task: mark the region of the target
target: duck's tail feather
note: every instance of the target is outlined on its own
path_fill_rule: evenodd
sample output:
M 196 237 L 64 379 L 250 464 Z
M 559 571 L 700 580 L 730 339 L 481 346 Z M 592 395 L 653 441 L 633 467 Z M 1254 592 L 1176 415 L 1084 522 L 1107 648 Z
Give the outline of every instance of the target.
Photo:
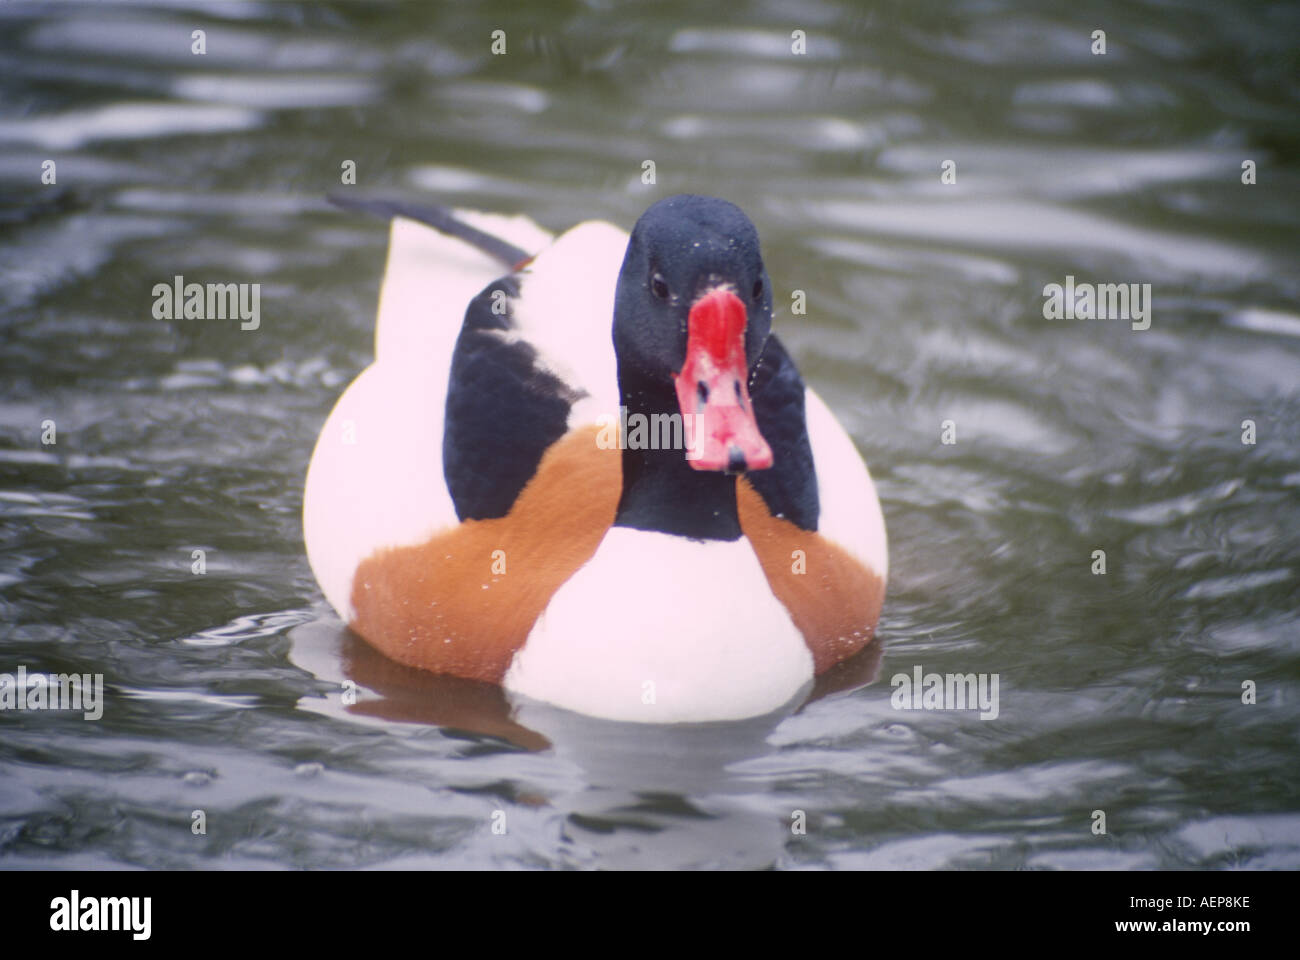
M 368 194 L 359 196 L 349 192 L 334 191 L 326 195 L 328 200 L 341 208 L 360 211 L 385 218 L 402 217 L 416 221 L 467 243 L 514 271 L 532 257 L 531 253 L 498 237 L 478 229 L 457 218 L 451 208 L 426 201 L 416 200 L 405 197 Z

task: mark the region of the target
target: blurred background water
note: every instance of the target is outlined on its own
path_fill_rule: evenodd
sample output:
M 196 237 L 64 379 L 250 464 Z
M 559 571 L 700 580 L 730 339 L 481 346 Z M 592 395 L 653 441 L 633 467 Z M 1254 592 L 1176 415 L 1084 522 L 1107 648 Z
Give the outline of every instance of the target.
M 1299 6 L 1289 3 L 944 1 L 693 4 L 517 3 L 7 3 L 0 20 L 0 670 L 103 672 L 107 704 L 99 722 L 61 713 L 0 712 L 0 867 L 418 867 L 679 866 L 947 868 L 1300 867 L 1300 533 Z M 527 213 L 552 230 L 598 216 L 628 227 L 651 201 L 678 192 L 721 194 L 756 221 L 778 297 L 777 331 L 857 442 L 880 485 L 893 565 L 871 684 L 816 700 L 793 716 L 699 730 L 626 729 L 532 709 L 510 719 L 494 691 L 443 685 L 376 660 L 330 616 L 303 555 L 302 482 L 316 434 L 341 390 L 368 362 L 386 227 L 325 205 L 345 160 L 356 162 L 357 189 L 398 188 L 481 209 Z M 889 677 L 923 670 L 1000 674 L 1001 716 L 893 710 Z M 261 283 L 261 322 L 154 320 L 152 286 L 179 274 L 193 281 Z M 1044 320 L 1043 287 L 1066 280 L 1153 285 L 1151 329 L 1135 332 L 1125 320 Z M 361 683 L 361 704 L 340 704 L 339 682 Z M 807 291 L 807 316 L 790 315 L 792 290 Z M 496 29 L 506 31 L 507 55 L 489 52 Z M 56 421 L 57 444 L 42 445 L 43 420 Z M 1093 810 L 1106 811 L 1107 835 L 1092 834 Z M 207 574 L 191 573 L 194 549 L 206 551 Z M 940 443 L 942 421 L 955 421 L 957 443 Z M 792 54 L 792 31 L 806 31 L 806 54 Z

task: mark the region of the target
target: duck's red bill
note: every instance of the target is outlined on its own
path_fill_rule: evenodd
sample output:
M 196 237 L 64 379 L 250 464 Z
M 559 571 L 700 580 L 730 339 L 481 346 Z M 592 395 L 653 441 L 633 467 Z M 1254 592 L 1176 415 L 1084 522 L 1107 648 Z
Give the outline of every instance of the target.
M 759 430 L 747 387 L 748 368 L 745 349 L 746 307 L 731 290 L 715 289 L 695 302 L 689 314 L 686 354 L 682 369 L 674 378 L 687 445 L 686 460 L 697 470 L 736 472 L 769 468 L 773 463 L 772 451 Z

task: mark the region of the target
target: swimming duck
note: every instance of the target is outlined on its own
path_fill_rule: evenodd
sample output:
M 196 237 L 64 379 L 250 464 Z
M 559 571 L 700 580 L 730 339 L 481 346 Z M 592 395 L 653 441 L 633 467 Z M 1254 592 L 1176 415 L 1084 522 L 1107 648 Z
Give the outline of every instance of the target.
M 588 221 L 554 237 L 529 220 L 404 201 L 343 199 L 339 202 L 391 217 L 388 257 L 380 292 L 374 362 L 346 389 L 322 429 L 309 466 L 304 499 L 304 537 L 310 563 L 328 602 L 351 628 L 386 656 L 409 666 L 503 685 L 508 692 L 596 717 L 654 723 L 722 721 L 763 715 L 799 700 L 814 679 L 870 642 L 882 604 L 888 564 L 883 516 L 870 474 L 851 441 L 771 331 L 773 292 L 754 225 L 738 207 L 721 199 L 683 194 L 652 204 L 628 233 L 606 222 Z

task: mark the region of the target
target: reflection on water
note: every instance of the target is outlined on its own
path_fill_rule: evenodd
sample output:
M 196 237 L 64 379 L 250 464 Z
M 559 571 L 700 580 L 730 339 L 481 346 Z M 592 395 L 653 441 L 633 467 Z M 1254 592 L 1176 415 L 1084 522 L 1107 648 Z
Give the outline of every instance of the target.
M 104 672 L 106 713 L 94 724 L 53 713 L 0 713 L 0 865 L 298 867 L 1283 867 L 1300 867 L 1300 651 L 1297 609 L 1300 545 L 1300 283 L 1294 4 L 1186 4 L 969 2 L 750 4 L 711 15 L 683 3 L 518 10 L 515 4 L 9 3 L 0 12 L 0 670 Z M 872 465 L 890 529 L 891 577 L 878 643 L 787 715 L 690 729 L 623 727 L 507 700 L 498 689 L 421 675 L 382 660 L 328 617 L 302 552 L 301 485 L 314 439 L 337 394 L 369 360 L 385 230 L 323 202 L 351 160 L 359 188 L 425 191 L 455 204 L 531 215 L 552 229 L 597 216 L 628 226 L 650 201 L 683 190 L 726 195 L 755 219 L 779 299 L 775 327 Z M 179 274 L 196 281 L 261 283 L 261 326 L 153 318 L 151 288 Z M 998 720 L 961 712 L 893 710 L 890 678 L 922 670 L 1000 675 Z M 1152 284 L 1151 329 L 1135 333 L 1126 320 L 1044 320 L 1044 288 L 1072 277 L 1081 282 Z M 197 805 L 209 813 L 207 837 L 188 830 Z M 784 307 L 794 289 L 807 292 L 806 316 Z M 508 55 L 489 52 L 495 28 L 508 30 Z M 1090 52 L 1098 23 L 1107 29 L 1107 54 Z M 1097 808 L 1108 811 L 1108 835 L 1089 831 Z M 790 53 L 792 30 L 806 31 L 807 54 Z
M 813 689 L 788 709 L 743 722 L 670 725 L 620 723 L 594 719 L 524 698 L 513 699 L 495 685 L 425 673 L 387 660 L 331 617 L 295 627 L 289 632 L 291 661 L 330 685 L 323 695 L 303 699 L 298 707 L 338 718 L 438 726 L 450 734 L 494 738 L 528 751 L 547 751 L 553 762 L 570 767 L 578 787 L 553 793 L 529 793 L 523 802 L 564 812 L 568 836 L 585 848 L 589 863 L 605 868 L 764 867 L 777 858 L 799 815 L 789 810 L 783 827 L 780 811 L 752 809 L 756 781 L 736 768 L 769 752 L 768 737 L 793 709 L 873 681 L 880 663 L 882 645 L 876 642 L 821 677 Z

